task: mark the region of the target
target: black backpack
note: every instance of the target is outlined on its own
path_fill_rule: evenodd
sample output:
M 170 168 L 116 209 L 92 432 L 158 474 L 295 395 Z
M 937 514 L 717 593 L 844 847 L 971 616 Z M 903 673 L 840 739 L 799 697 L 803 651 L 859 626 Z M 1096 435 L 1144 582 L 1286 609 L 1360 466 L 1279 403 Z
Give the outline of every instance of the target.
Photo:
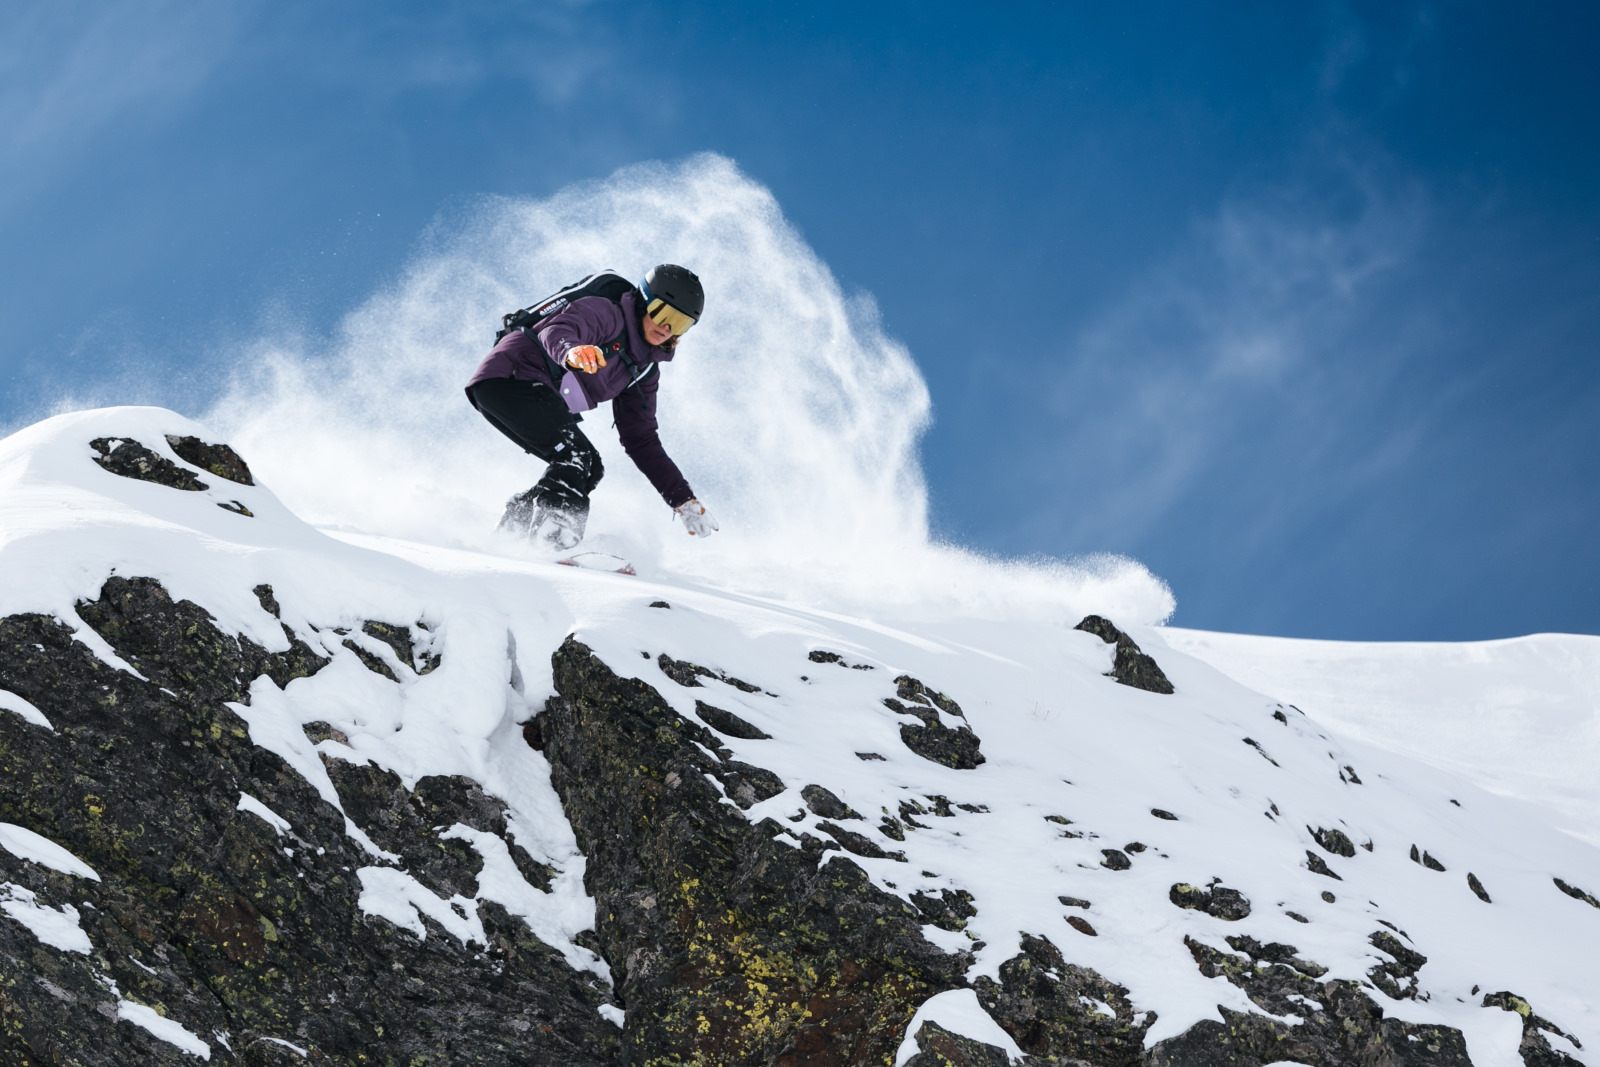
M 564 288 L 539 303 L 502 315 L 502 327 L 494 337 L 497 344 L 512 330 L 532 331 L 544 320 L 560 311 L 577 299 L 588 297 L 601 297 L 619 305 L 622 296 L 634 288 L 633 283 L 614 271 L 601 271 Z
M 634 283 L 614 271 L 600 271 L 564 288 L 539 303 L 502 315 L 502 327 L 494 337 L 497 344 L 511 331 L 520 330 L 532 337 L 540 351 L 544 350 L 535 333 L 540 323 L 562 310 L 576 300 L 587 297 L 600 297 L 620 306 L 622 296 L 635 288 Z M 632 379 L 626 389 L 632 389 L 658 368 L 653 362 L 641 372 L 627 352 L 626 335 L 606 346 L 622 358 Z M 565 369 L 544 352 L 551 380 L 559 383 Z M 645 402 L 642 394 L 637 392 L 642 406 Z

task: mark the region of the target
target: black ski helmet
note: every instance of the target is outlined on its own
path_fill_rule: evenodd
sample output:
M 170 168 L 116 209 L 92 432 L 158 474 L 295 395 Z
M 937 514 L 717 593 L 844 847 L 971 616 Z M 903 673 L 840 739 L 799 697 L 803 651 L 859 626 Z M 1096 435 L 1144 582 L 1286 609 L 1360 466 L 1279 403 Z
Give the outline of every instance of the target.
M 646 299 L 647 305 L 658 298 L 685 314 L 697 320 L 701 317 L 704 305 L 704 292 L 699 278 L 686 268 L 672 264 L 661 264 L 649 270 L 640 284 L 640 289 Z

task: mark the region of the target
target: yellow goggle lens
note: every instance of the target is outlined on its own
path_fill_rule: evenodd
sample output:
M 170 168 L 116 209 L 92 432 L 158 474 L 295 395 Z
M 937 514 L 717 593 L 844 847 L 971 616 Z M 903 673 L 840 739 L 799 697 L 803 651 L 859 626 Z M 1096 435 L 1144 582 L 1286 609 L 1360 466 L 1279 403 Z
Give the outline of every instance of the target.
M 696 319 L 684 313 L 659 298 L 650 302 L 647 309 L 647 316 L 658 325 L 669 329 L 674 336 L 681 336 L 696 323 Z

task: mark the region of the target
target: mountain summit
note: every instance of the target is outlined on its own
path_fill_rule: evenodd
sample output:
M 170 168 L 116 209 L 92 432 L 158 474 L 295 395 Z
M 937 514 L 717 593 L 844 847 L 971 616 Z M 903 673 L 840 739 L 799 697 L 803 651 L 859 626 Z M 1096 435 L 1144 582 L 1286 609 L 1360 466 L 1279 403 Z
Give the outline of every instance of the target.
M 314 528 L 300 520 L 208 429 L 158 408 L 118 408 L 57 416 L 0 443 L 0 1061 L 17 1064 L 266 1064 L 1239 1065 L 1573 1065 L 1600 1039 L 1600 853 L 1532 807 L 1356 739 L 1205 664 L 1164 633 L 1086 601 L 1043 623 L 887 606 L 881 618 L 855 618 L 645 573 L 634 577 Z

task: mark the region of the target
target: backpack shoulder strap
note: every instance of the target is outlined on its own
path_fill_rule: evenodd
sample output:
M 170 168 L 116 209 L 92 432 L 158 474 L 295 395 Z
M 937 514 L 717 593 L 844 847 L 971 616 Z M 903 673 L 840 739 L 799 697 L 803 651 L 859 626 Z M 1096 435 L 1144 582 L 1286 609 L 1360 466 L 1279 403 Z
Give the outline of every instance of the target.
M 606 270 L 588 276 L 566 287 L 537 303 L 502 316 L 502 326 L 496 336 L 496 344 L 511 330 L 529 330 L 578 299 L 594 296 L 619 304 L 623 295 L 634 288 L 633 283 L 614 270 Z

